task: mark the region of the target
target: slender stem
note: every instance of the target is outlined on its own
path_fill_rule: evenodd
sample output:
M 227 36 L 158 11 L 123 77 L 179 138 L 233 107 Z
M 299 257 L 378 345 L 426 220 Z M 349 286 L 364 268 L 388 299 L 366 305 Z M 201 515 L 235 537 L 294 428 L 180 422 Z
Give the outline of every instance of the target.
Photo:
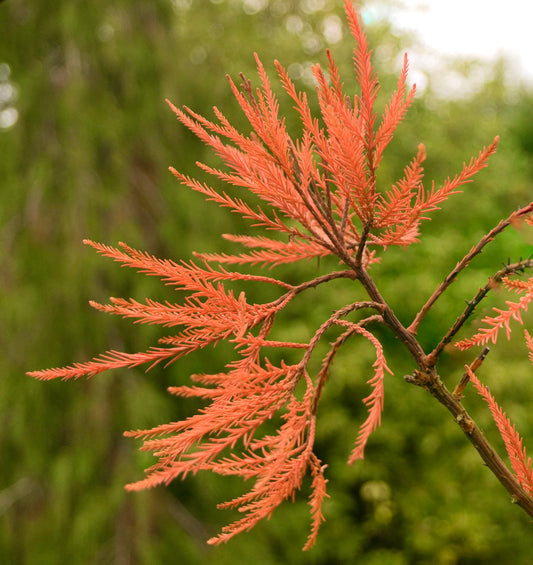
M 430 366 L 434 366 L 445 347 L 451 341 L 474 311 L 476 307 L 487 294 L 497 286 L 506 275 L 522 271 L 528 268 L 533 268 L 533 259 L 528 259 L 507 265 L 490 278 L 485 286 L 480 289 L 472 300 L 468 302 L 466 307 L 456 320 L 446 334 L 429 355 L 427 361 Z
M 453 396 L 459 400 L 461 400 L 463 396 L 463 392 L 470 379 L 469 372 L 465 371 L 462 377 L 459 382 L 456 386 L 453 392 Z M 490 350 L 488 347 L 484 347 L 482 351 L 470 366 L 471 371 L 474 373 L 481 365 L 488 354 Z
M 311 288 L 315 288 L 321 284 L 337 279 L 342 278 L 356 279 L 356 276 L 352 270 L 345 270 L 341 271 L 334 271 L 305 282 L 293 287 L 277 299 L 268 305 L 277 306 L 277 311 L 284 307 L 298 294 Z
M 523 217 L 533 213 L 533 201 L 527 206 L 523 207 L 509 215 L 507 219 L 501 221 L 471 249 L 448 275 L 431 296 L 419 311 L 407 330 L 411 333 L 415 335 L 421 322 L 436 301 L 442 294 L 454 281 L 462 270 L 468 266 L 470 262 L 477 254 L 481 253 L 482 249 L 497 235 L 510 225 L 518 221 Z
M 529 259 L 505 266 L 481 289 L 430 355 L 426 355 L 416 336 L 418 326 L 440 296 L 451 284 L 462 270 L 466 268 L 474 257 L 497 235 L 512 223 L 533 212 L 533 202 L 511 214 L 507 219 L 502 221 L 480 240 L 463 258 L 439 286 L 419 312 L 409 327 L 405 328 L 382 296 L 374 281 L 363 266 L 362 258 L 370 224 L 363 231 L 356 256 L 350 256 L 344 248 L 339 256 L 354 273 L 354 278 L 361 283 L 372 302 L 367 305 L 380 311 L 381 319 L 407 348 L 419 368 L 414 374 L 406 380 L 424 388 L 440 403 L 446 407 L 485 463 L 517 504 L 533 518 L 533 497 L 528 495 L 470 416 L 461 403 L 462 393 L 468 382 L 463 376 L 453 393 L 444 385 L 434 367 L 440 354 L 494 284 L 500 281 L 504 276 L 533 266 L 533 260 Z M 321 372 L 313 409 L 316 410 L 318 399 L 327 375 L 327 368 L 337 350 L 352 333 L 349 331 L 344 333 L 334 345 L 330 355 L 326 360 Z M 488 352 L 487 347 L 473 363 L 480 365 Z M 326 323 L 329 324 L 346 309 L 341 309 Z M 322 327 L 317 333 L 323 334 Z
M 358 265 L 362 265 L 362 260 L 368 237 L 370 233 L 371 225 L 371 220 L 370 222 L 365 223 L 357 249 L 355 261 Z
M 345 244 L 345 238 L 346 226 L 349 210 L 350 204 L 348 198 L 346 197 L 345 199 L 344 206 L 341 223 L 340 230 L 340 236 L 341 234 L 343 244 Z
M 356 274 L 356 277 L 361 283 L 372 300 L 384 306 L 382 314 L 384 322 L 405 345 L 421 370 L 426 370 L 426 356 L 424 351 L 419 343 L 413 335 L 402 324 L 393 311 L 383 298 L 373 279 L 369 275 L 365 268 L 360 264 L 355 263 L 351 258 L 350 263 Z

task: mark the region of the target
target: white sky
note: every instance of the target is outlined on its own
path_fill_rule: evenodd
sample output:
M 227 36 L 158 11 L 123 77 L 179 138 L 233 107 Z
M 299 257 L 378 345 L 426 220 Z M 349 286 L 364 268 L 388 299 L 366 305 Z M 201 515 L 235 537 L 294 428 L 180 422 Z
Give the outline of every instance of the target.
M 493 59 L 502 54 L 512 58 L 512 67 L 533 85 L 533 0 L 404 0 L 402 8 L 395 9 L 393 13 L 393 21 L 398 27 L 416 32 L 423 42 L 443 54 L 454 55 L 471 55 L 489 59 Z

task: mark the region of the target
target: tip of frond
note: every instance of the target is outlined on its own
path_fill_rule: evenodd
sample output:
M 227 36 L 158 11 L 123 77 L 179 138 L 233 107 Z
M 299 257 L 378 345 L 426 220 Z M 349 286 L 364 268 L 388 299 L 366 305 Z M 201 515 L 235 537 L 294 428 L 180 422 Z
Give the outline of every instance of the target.
M 178 113 L 178 109 L 177 108 L 169 99 L 165 99 L 165 101 L 172 111 L 177 114 Z
M 124 486 L 124 489 L 129 492 L 133 492 L 141 490 L 144 490 L 145 487 L 139 486 L 139 484 L 137 483 L 129 483 Z
M 499 135 L 496 135 L 493 140 L 491 144 L 486 148 L 488 149 L 483 148 L 482 153 L 485 152 L 487 156 L 487 157 L 493 155 L 496 151 L 499 143 L 500 137 Z
M 178 170 L 171 166 L 169 166 L 168 169 L 178 180 L 183 181 L 184 179 L 182 174 L 180 174 Z

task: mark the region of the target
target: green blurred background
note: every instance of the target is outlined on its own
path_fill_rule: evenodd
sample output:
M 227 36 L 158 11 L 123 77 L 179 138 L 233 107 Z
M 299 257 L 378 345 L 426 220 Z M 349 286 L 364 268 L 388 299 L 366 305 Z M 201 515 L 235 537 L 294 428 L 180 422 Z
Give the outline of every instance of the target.
M 387 378 L 384 422 L 369 443 L 365 460 L 350 468 L 346 462 L 365 412 L 361 403 L 374 354 L 366 344 L 352 341 L 337 360 L 319 414 L 317 453 L 328 464 L 329 494 L 324 510 L 326 518 L 315 549 L 301 553 L 308 531 L 307 483 L 295 504 L 285 503 L 269 521 L 215 549 L 204 542 L 235 516 L 215 505 L 244 491 L 241 482 L 202 474 L 162 489 L 126 494 L 123 484 L 139 479 L 152 460 L 121 432 L 187 417 L 198 406 L 167 395 L 166 386 L 186 382 L 189 373 L 216 371 L 225 363 L 223 347 L 183 360 L 167 369 L 116 371 L 88 381 L 40 383 L 24 375 L 26 371 L 86 360 L 105 349 L 144 350 L 166 333 L 93 312 L 87 301 L 116 296 L 173 300 L 171 289 L 101 258 L 80 243 L 84 237 L 115 245 L 119 240 L 164 258 L 189 258 L 192 251 L 222 251 L 229 246 L 218 235 L 249 229 L 237 218 L 179 186 L 166 167 L 197 175 L 195 160 L 216 162 L 175 119 L 163 99 L 211 117 L 214 104 L 238 124 L 245 125 L 224 75 L 256 77 L 252 53 L 259 53 L 279 92 L 272 67 L 275 57 L 288 67 L 297 87 L 311 91 L 310 63 L 325 63 L 324 48 L 331 46 L 350 92 L 356 88 L 350 62 L 353 43 L 345 25 L 341 1 L 325 0 L 95 0 L 89 3 L 9 0 L 0 4 L 0 278 L 0 346 L 0 564 L 279 564 L 529 564 L 533 553 L 533 526 L 529 517 L 513 504 L 443 409 L 423 391 L 406 385 L 401 377 L 414 369 L 404 351 L 386 332 L 381 335 L 394 376 Z M 502 143 L 489 168 L 423 227 L 423 241 L 409 250 L 391 249 L 373 272 L 383 293 L 406 323 L 465 252 L 501 218 L 531 199 L 533 139 L 531 91 L 508 80 L 505 60 L 488 67 L 475 60 L 455 60 L 430 76 L 387 152 L 380 179 L 385 187 L 398 178 L 421 141 L 428 151 L 426 180 L 440 182 L 499 134 Z M 434 345 L 479 287 L 506 261 L 531 254 L 532 233 L 512 228 L 489 247 L 458 280 L 421 327 L 420 338 L 427 349 Z M 513 340 L 493 350 L 480 373 L 533 450 L 531 367 L 518 330 Z M 381 18 L 367 27 L 383 92 L 381 107 L 395 84 L 401 54 L 416 44 L 416 38 L 400 36 Z M 355 300 L 352 287 L 339 284 L 332 300 L 331 290 L 298 302 L 292 319 L 286 319 L 286 338 L 313 330 L 334 307 Z M 481 69 L 486 79 L 454 100 L 441 98 L 437 84 L 448 76 L 466 79 Z M 452 388 L 462 374 L 461 366 L 476 355 L 449 351 L 440 366 L 443 377 Z M 466 403 L 498 447 L 502 446 L 484 404 L 470 391 Z M 317 273 L 316 263 L 280 269 L 279 276 L 310 277 Z M 289 101 L 281 97 L 281 105 L 297 135 L 299 126 Z M 506 299 L 501 292 L 480 308 L 481 315 Z

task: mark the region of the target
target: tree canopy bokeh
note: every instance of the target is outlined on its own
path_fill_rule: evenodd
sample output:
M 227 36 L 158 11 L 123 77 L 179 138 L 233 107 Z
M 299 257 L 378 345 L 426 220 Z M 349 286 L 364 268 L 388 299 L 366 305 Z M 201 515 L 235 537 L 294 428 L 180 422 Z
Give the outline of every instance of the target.
M 174 119 L 163 99 L 210 116 L 214 104 L 234 121 L 243 120 L 224 75 L 242 72 L 256 84 L 254 52 L 259 54 L 279 93 L 272 60 L 278 59 L 313 100 L 310 64 L 325 61 L 324 49 L 331 48 L 350 91 L 352 41 L 345 25 L 341 2 L 330 0 L 178 0 L 32 3 L 21 0 L 0 3 L 0 162 L 3 196 L 0 212 L 1 325 L 0 434 L 0 560 L 4 563 L 42 564 L 257 563 L 450 564 L 530 563 L 533 535 L 529 518 L 514 506 L 442 408 L 400 377 L 413 369 L 391 337 L 383 336 L 394 377 L 387 378 L 384 422 L 367 447 L 366 459 L 351 467 L 346 464 L 356 430 L 364 418 L 363 398 L 373 352 L 355 345 L 337 359 L 321 408 L 317 444 L 328 467 L 330 498 L 324 508 L 326 517 L 316 548 L 303 555 L 300 549 L 308 529 L 306 498 L 279 508 L 270 521 L 218 548 L 204 544 L 229 518 L 214 505 L 242 492 L 240 482 L 201 474 L 170 486 L 141 493 L 126 493 L 122 485 L 139 479 L 152 460 L 121 432 L 182 418 L 191 412 L 190 403 L 168 396 L 165 388 L 193 372 L 214 370 L 225 353 L 221 347 L 161 369 L 118 371 L 88 381 L 39 383 L 25 376 L 25 371 L 87 359 L 104 349 L 144 350 L 158 332 L 91 311 L 88 299 L 106 300 L 109 295 L 171 299 L 171 290 L 105 261 L 81 244 L 83 237 L 115 245 L 119 240 L 164 258 L 189 259 L 192 251 L 225 251 L 221 233 L 242 231 L 238 219 L 180 186 L 168 171 L 168 165 L 198 176 L 195 161 L 211 162 L 202 145 Z M 382 183 L 395 181 L 421 141 L 427 146 L 426 178 L 438 182 L 460 170 L 463 161 L 500 134 L 500 147 L 487 170 L 424 226 L 422 242 L 408 252 L 399 249 L 375 273 L 388 299 L 406 321 L 477 239 L 532 196 L 533 132 L 529 118 L 533 97 L 526 89 L 507 86 L 505 60 L 485 69 L 485 81 L 456 99 L 441 98 L 436 77 L 429 76 L 386 154 Z M 517 229 L 504 233 L 448 291 L 420 331 L 430 348 L 501 262 L 531 254 L 532 237 Z M 531 368 L 520 340 L 492 352 L 486 380 L 533 449 Z M 417 40 L 396 33 L 384 17 L 367 27 L 385 101 L 394 86 L 404 50 Z M 329 304 L 318 295 L 312 309 L 302 301 L 299 317 L 285 321 L 294 334 Z M 499 440 L 488 411 L 472 393 L 467 401 L 497 445 Z M 468 354 L 450 351 L 446 359 L 448 372 L 458 381 Z M 477 61 L 452 61 L 447 71 L 466 77 L 483 64 Z M 300 126 L 290 102 L 280 93 L 283 111 L 294 129 Z

